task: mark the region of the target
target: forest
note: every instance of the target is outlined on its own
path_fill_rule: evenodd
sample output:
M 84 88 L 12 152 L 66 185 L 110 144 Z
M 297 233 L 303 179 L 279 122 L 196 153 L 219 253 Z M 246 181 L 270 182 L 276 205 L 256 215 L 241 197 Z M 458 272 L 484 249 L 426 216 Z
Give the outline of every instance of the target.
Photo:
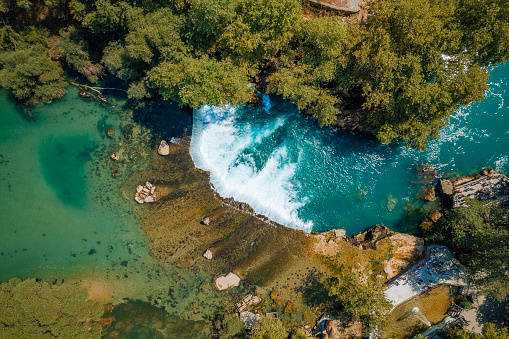
M 15 97 L 26 104 L 46 103 L 63 96 L 67 85 L 62 70 L 67 67 L 82 73 L 93 84 L 110 74 L 126 82 L 129 99 L 149 100 L 159 97 L 176 101 L 182 106 L 241 104 L 248 102 L 254 89 L 282 96 L 296 104 L 300 110 L 316 118 L 320 125 L 329 125 L 348 112 L 365 111 L 365 122 L 381 142 L 403 141 L 411 148 L 425 149 L 427 141 L 434 139 L 459 107 L 482 99 L 487 88 L 489 68 L 505 61 L 509 54 L 509 10 L 504 0 L 389 0 L 369 2 L 370 7 L 368 20 L 359 20 L 337 13 L 316 10 L 310 15 L 303 15 L 303 6 L 310 6 L 300 0 L 164 0 L 142 1 L 78 0 L 0 0 L 0 85 L 10 89 Z

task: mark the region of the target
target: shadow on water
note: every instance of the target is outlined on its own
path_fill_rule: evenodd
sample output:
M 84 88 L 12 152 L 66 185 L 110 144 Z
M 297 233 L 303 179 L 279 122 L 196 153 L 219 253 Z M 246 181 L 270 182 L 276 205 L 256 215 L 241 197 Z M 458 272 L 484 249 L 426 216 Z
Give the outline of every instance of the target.
M 194 338 L 198 339 L 202 338 L 206 338 L 209 331 L 207 324 L 203 321 L 197 321 L 183 320 L 178 317 L 170 315 L 163 310 L 148 303 L 136 300 L 117 305 L 111 313 L 105 315 L 105 317 L 113 317 L 115 320 L 111 325 L 103 330 L 103 338 L 145 339 L 172 338 Z
M 87 136 L 72 136 L 59 138 L 48 141 L 42 144 L 39 149 L 39 159 L 43 176 L 48 184 L 52 187 L 56 194 L 63 203 L 69 205 L 76 207 L 83 207 L 86 202 L 86 191 L 87 183 L 85 177 L 85 164 L 90 158 L 92 152 L 96 149 L 97 145 L 91 142 Z
M 169 139 L 172 137 L 179 137 L 191 135 L 192 129 L 192 118 L 193 112 L 189 109 L 181 108 L 174 102 L 166 100 L 157 100 L 150 104 L 134 110 L 133 117 L 134 121 L 151 129 L 154 134 L 159 136 L 164 139 Z

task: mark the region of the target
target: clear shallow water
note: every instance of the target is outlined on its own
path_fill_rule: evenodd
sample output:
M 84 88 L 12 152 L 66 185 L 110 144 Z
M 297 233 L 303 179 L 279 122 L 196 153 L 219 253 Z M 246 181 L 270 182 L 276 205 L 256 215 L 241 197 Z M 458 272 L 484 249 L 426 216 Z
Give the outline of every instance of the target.
M 37 122 L 32 121 L 15 103 L 7 90 L 0 90 L 0 193 L 0 283 L 14 277 L 56 279 L 83 279 L 86 285 L 110 296 L 112 290 L 117 298 L 132 298 L 147 301 L 155 299 L 172 314 L 181 315 L 191 303 L 200 304 L 204 313 L 215 307 L 215 291 L 211 288 L 209 292 L 198 293 L 199 286 L 205 282 L 212 282 L 212 278 L 204 274 L 181 270 L 157 262 L 149 253 L 149 245 L 144 233 L 134 217 L 133 208 L 139 208 L 135 202 L 121 197 L 120 188 L 126 177 L 112 178 L 109 157 L 113 140 L 106 136 L 107 128 L 114 128 L 116 137 L 123 138 L 120 126 L 122 120 L 118 113 L 106 109 L 95 101 L 85 102 L 77 94 L 77 89 L 70 87 L 65 97 L 50 105 L 34 108 L 31 113 L 37 118 Z M 190 117 L 180 117 L 176 109 L 171 115 L 165 115 L 177 125 L 190 125 Z M 143 114 L 150 115 L 165 114 L 148 109 L 140 112 L 140 119 L 144 120 Z M 125 100 L 110 96 L 116 107 L 122 107 Z M 167 137 L 183 129 L 173 131 L 173 127 L 166 132 Z
M 405 231 L 415 230 L 417 221 L 434 207 L 434 203 L 425 204 L 417 198 L 421 184 L 416 184 L 416 166 L 425 162 L 436 166 L 440 174 L 446 176 L 452 173 L 466 175 L 488 166 L 494 167 L 507 174 L 509 167 L 509 64 L 493 69 L 490 81 L 490 89 L 484 101 L 462 109 L 451 119 L 449 127 L 442 131 L 440 139 L 429 144 L 426 152 L 410 150 L 400 145 L 381 145 L 376 140 L 331 128 L 319 129 L 314 120 L 300 115 L 294 105 L 276 98 L 257 107 L 231 107 L 226 110 L 207 106 L 194 111 L 193 134 L 191 153 L 196 166 L 211 173 L 211 181 L 221 195 L 249 203 L 255 210 L 284 225 L 301 229 L 319 231 L 344 227 L 350 235 L 364 230 L 374 224 L 383 224 L 393 229 Z

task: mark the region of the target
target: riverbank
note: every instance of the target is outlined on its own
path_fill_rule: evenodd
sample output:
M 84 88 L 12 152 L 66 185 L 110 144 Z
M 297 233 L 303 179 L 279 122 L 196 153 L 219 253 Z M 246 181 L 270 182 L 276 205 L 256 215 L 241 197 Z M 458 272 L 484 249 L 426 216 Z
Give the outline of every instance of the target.
M 311 325 L 327 309 L 323 308 L 328 297 L 328 290 L 318 296 L 311 291 L 317 287 L 313 283 L 330 274 L 321 257 L 334 257 L 351 270 L 359 273 L 366 278 L 375 275 L 387 280 L 408 268 L 423 255 L 423 241 L 413 236 L 394 232 L 383 226 L 376 226 L 353 237 L 347 237 L 344 229 L 310 234 L 296 229 L 285 227 L 254 213 L 248 205 L 218 196 L 211 186 L 208 173 L 196 169 L 189 153 L 189 138 L 184 138 L 181 143 L 170 143 L 170 155 L 164 156 L 154 155 L 148 170 L 133 173 L 122 187 L 122 196 L 131 202 L 150 244 L 150 252 L 159 262 L 185 269 L 204 272 L 213 278 L 233 272 L 241 278 L 240 286 L 220 293 L 221 302 L 228 312 L 235 312 L 234 306 L 245 294 L 252 293 L 257 295 L 264 301 L 255 307 L 258 313 L 276 312 L 291 327 Z M 133 199 L 137 185 L 148 181 L 155 185 L 165 193 L 154 203 L 138 205 Z M 191 313 L 207 316 L 196 304 Z M 203 255 L 207 250 L 212 253 L 212 259 L 206 259 Z M 212 281 L 198 291 L 213 287 Z

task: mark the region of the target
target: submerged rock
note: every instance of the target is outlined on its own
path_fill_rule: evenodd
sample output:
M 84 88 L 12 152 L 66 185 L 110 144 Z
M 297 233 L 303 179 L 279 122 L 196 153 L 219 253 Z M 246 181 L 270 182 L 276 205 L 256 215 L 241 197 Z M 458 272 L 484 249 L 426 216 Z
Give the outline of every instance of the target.
M 434 223 L 436 223 L 443 215 L 440 211 L 436 210 L 432 210 L 429 215 L 429 219 Z
M 115 152 L 113 152 L 110 156 L 111 159 L 115 161 L 119 161 L 120 160 L 120 156 Z
M 115 131 L 111 128 L 110 127 L 107 131 L 107 136 L 111 138 L 113 138 L 115 134 Z
M 229 273 L 229 274 L 225 276 L 221 276 L 217 278 L 216 279 L 216 288 L 219 290 L 224 290 L 229 289 L 229 288 L 238 286 L 240 283 L 240 279 L 237 275 L 232 272 Z
M 165 156 L 169 154 L 170 152 L 170 147 L 166 140 L 162 140 L 158 149 L 158 154 Z
M 424 194 L 422 198 L 425 200 L 430 201 L 436 201 L 435 190 L 434 186 L 430 185 L 426 187 Z

